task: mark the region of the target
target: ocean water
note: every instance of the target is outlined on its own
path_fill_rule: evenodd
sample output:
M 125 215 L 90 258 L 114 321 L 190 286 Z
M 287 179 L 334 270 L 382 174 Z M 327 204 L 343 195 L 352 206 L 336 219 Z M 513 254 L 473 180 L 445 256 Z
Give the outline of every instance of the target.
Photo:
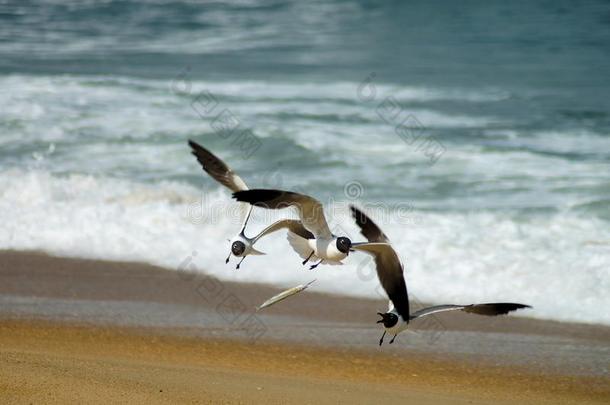
M 410 295 L 417 300 L 436 303 L 515 301 L 535 306 L 523 316 L 610 325 L 610 5 L 606 2 L 515 2 L 511 4 L 341 1 L 319 2 L 241 1 L 203 4 L 186 1 L 139 1 L 71 2 L 49 1 L 0 3 L 0 249 L 39 249 L 58 255 L 144 261 L 177 269 L 187 264 L 224 280 L 256 281 L 289 287 L 317 277 L 317 290 L 362 296 L 381 295 L 370 258 L 355 254 L 341 267 L 322 266 L 312 273 L 289 248 L 282 232 L 259 242 L 267 256 L 247 258 L 239 271 L 224 263 L 230 238 L 239 228 L 239 208 L 228 191 L 207 178 L 191 155 L 186 140 L 195 139 L 226 160 L 251 187 L 274 187 L 305 191 L 324 202 L 334 232 L 361 239 L 348 213 L 349 203 L 365 208 L 389 236 L 404 261 Z M 272 220 L 295 213 L 256 210 L 248 233 L 253 234 Z

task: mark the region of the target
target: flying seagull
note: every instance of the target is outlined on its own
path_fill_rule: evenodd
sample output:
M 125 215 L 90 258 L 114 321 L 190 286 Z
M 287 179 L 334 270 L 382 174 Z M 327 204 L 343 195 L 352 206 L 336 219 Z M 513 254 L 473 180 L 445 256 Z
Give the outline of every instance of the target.
M 310 260 L 318 262 L 310 266 L 311 270 L 323 263 L 334 265 L 342 264 L 341 261 L 347 257 L 352 247 L 352 243 L 350 239 L 344 236 L 338 236 L 333 235 L 325 218 L 322 205 L 318 200 L 306 195 L 288 191 L 268 189 L 237 190 L 232 196 L 238 201 L 250 203 L 254 206 L 270 209 L 280 209 L 290 207 L 297 208 L 302 224 L 309 234 L 308 236 L 303 232 L 295 232 L 291 228 L 288 233 L 288 240 L 292 247 L 304 260 L 301 264 L 305 265 Z
M 259 234 L 249 239 L 245 234 L 245 229 L 251 214 L 253 207 L 248 205 L 240 231 L 235 237 L 230 240 L 231 245 L 230 252 L 225 262 L 228 263 L 231 255 L 242 258 L 237 264 L 235 269 L 239 269 L 246 256 L 251 255 L 262 255 L 266 254 L 254 248 L 255 243 L 264 236 L 284 228 L 288 229 L 294 234 L 304 235 L 304 237 L 310 237 L 311 235 L 303 226 L 300 221 L 287 219 L 278 221 L 265 228 Z M 193 154 L 201 165 L 205 172 L 209 174 L 212 178 L 229 189 L 234 192 L 248 190 L 246 183 L 221 160 L 209 151 L 194 141 L 188 140 Z
M 410 313 L 407 290 L 403 272 L 403 266 L 396 252 L 391 245 L 388 238 L 372 220 L 354 206 L 350 206 L 352 214 L 363 235 L 371 243 L 353 247 L 354 249 L 363 251 L 372 255 L 375 261 L 377 274 L 381 284 L 390 299 L 388 311 L 384 313 L 377 312 L 382 318 L 376 323 L 383 323 L 384 331 L 379 343 L 380 347 L 387 332 L 394 335 L 389 343 L 393 343 L 397 335 L 406 329 L 410 321 L 439 312 L 454 311 L 458 310 L 469 313 L 491 316 L 503 315 L 516 310 L 526 308 L 531 308 L 531 306 L 517 303 L 494 303 L 459 305 L 439 305 L 426 308 Z

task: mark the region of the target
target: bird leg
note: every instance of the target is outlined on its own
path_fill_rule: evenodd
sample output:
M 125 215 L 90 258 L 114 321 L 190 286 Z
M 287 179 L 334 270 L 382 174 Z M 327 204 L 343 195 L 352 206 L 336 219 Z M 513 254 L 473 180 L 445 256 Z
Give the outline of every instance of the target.
M 389 344 L 392 344 L 397 336 L 398 335 L 394 335 L 392 339 L 390 340 Z
M 310 252 L 312 253 L 301 263 L 304 265 L 308 262 L 313 255 L 314 253 L 314 251 Z
M 246 256 L 244 256 L 238 263 L 236 266 L 236 270 L 240 268 L 241 263 L 245 260 Z
M 312 270 L 319 266 L 324 260 L 325 259 L 321 259 L 318 263 L 315 264 L 310 266 L 310 270 Z
M 384 331 L 381 338 L 380 338 L 379 342 L 379 346 L 381 346 L 383 342 L 383 340 L 386 334 L 386 331 Z
M 232 253 L 231 251 L 225 261 L 225 264 L 228 264 L 231 256 L 232 254 Z

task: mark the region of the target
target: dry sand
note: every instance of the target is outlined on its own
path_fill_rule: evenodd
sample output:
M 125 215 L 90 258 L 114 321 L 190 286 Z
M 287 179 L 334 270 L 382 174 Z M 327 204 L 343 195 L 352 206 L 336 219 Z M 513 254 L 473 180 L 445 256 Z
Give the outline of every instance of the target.
M 239 333 L 240 328 L 218 315 L 218 304 L 192 286 L 199 279 L 179 277 L 174 272 L 140 264 L 56 258 L 34 253 L 0 252 L 0 403 L 383 403 L 420 404 L 610 403 L 610 378 L 608 374 L 608 327 L 575 325 L 510 318 L 484 323 L 472 316 L 458 317 L 459 321 L 443 319 L 444 335 L 432 345 L 401 336 L 395 345 L 378 348 L 374 311 L 384 303 L 311 293 L 291 298 L 260 317 L 266 327 L 264 335 L 255 341 Z M 248 309 L 278 291 L 266 286 L 222 283 L 223 289 L 235 294 Z M 498 356 L 484 350 L 487 341 L 506 343 Z M 451 349 L 457 343 L 475 339 L 474 349 L 467 353 Z M 548 355 L 560 349 L 561 363 Z M 518 359 L 534 358 L 536 353 L 543 353 L 535 363 Z

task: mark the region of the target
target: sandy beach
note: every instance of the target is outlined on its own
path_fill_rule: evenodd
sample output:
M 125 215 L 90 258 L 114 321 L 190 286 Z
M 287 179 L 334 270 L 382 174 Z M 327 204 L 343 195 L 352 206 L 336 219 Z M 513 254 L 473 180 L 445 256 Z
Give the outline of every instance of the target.
M 0 404 L 486 404 L 610 404 L 610 32 L 610 1 L 449 2 L 248 0 L 202 2 L 189 0 L 99 1 L 0 1 L 0 368 Z M 283 291 L 300 292 L 266 308 L 264 303 Z
M 380 329 L 375 325 L 375 310 L 383 307 L 383 302 L 307 292 L 257 314 L 253 308 L 278 290 L 268 286 L 222 282 L 204 275 L 183 274 L 143 264 L 96 261 L 53 257 L 38 253 L 8 252 L 0 253 L 0 397 L 3 403 L 108 403 L 382 403 L 440 404 L 445 403 L 580 403 L 607 403 L 610 399 L 608 368 L 610 331 L 604 326 L 566 324 L 522 318 L 483 319 L 471 316 L 439 318 L 437 323 L 422 324 L 416 333 L 401 335 L 394 345 L 377 347 Z M 231 299 L 214 299 L 214 295 L 238 298 L 237 304 L 228 305 Z

